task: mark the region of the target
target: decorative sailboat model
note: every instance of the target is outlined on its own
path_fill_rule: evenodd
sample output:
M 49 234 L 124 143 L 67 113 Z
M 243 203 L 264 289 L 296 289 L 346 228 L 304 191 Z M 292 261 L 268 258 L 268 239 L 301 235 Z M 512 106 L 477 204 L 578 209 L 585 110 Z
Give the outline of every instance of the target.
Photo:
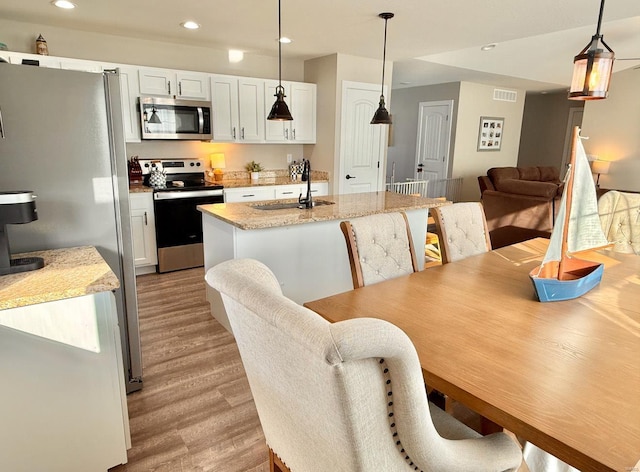
M 605 247 L 609 244 L 602 230 L 598 213 L 596 192 L 588 161 L 579 134 L 579 128 L 575 127 L 573 134 L 573 141 L 570 164 L 565 181 L 565 186 L 547 251 L 541 265 L 529 272 L 539 301 L 544 302 L 574 299 L 588 292 L 600 283 L 604 270 L 603 264 L 578 258 L 579 252 Z

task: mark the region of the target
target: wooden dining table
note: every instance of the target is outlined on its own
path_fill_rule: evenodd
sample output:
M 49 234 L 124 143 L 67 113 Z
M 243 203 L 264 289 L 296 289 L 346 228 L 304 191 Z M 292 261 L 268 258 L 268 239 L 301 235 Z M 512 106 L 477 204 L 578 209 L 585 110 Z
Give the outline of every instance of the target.
M 536 239 L 304 304 L 333 323 L 359 317 L 371 317 L 386 320 L 401 328 L 415 344 L 427 385 L 453 398 L 485 417 L 584 472 L 640 472 L 640 256 L 614 253 L 610 250 L 589 252 L 581 257 L 604 262 L 605 268 L 602 282 L 587 294 L 573 300 L 544 303 L 537 301 L 528 273 L 540 262 L 548 243 L 547 239 Z

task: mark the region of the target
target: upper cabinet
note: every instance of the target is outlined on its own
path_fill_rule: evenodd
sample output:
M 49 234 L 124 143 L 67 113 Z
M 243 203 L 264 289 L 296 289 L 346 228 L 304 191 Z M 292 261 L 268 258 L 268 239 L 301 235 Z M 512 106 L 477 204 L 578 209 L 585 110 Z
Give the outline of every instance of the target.
M 316 142 L 316 84 L 293 82 L 282 82 L 285 92 L 285 100 L 289 108 L 294 121 L 266 121 L 266 128 L 265 139 L 269 142 L 303 144 Z M 275 98 L 275 92 L 279 81 L 269 80 L 265 82 L 265 110 L 268 115 Z
M 129 66 L 119 66 L 120 76 L 121 103 L 122 107 L 124 133 L 126 142 L 140 142 L 141 138 L 140 133 L 140 120 L 138 116 L 138 106 L 137 102 L 139 94 L 138 68 Z
M 250 78 L 219 75 L 212 75 L 211 80 L 211 93 L 213 116 L 213 141 L 220 142 L 256 143 L 264 141 L 264 124 L 265 120 L 264 105 L 263 80 Z
M 139 90 L 141 94 L 160 96 L 173 96 L 186 99 L 198 99 L 207 100 L 210 98 L 209 91 L 209 74 L 192 72 L 175 71 L 171 70 L 154 68 L 139 68 Z

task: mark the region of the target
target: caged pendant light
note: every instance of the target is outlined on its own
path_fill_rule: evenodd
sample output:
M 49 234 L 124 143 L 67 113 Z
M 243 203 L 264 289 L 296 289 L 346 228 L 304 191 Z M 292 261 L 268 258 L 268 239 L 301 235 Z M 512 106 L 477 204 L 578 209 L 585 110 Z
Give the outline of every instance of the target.
M 395 16 L 393 15 L 395 14 L 388 12 L 378 14 L 380 18 L 384 19 L 385 23 L 384 38 L 383 55 L 382 78 L 382 82 L 379 106 L 374 115 L 371 121 L 371 124 L 391 124 L 392 122 L 388 111 L 385 106 L 384 91 L 384 78 L 385 72 L 386 50 L 387 26 L 387 21 Z
M 604 7 L 604 0 L 601 0 L 601 2 L 596 34 L 592 36 L 591 42 L 577 55 L 574 58 L 574 65 L 573 76 L 568 98 L 574 100 L 588 100 L 605 99 L 608 94 L 609 85 L 615 56 L 614 53 L 603 40 L 603 36 L 600 32 Z
M 276 93 L 275 95 L 276 99 L 266 120 L 275 121 L 291 121 L 293 118 L 285 101 L 284 100 L 285 95 L 284 92 L 284 88 L 281 83 L 281 79 L 282 75 L 281 71 L 282 67 L 282 61 L 281 48 L 282 44 L 281 21 L 281 0 L 278 0 L 278 36 L 279 58 L 279 84 L 276 88 Z

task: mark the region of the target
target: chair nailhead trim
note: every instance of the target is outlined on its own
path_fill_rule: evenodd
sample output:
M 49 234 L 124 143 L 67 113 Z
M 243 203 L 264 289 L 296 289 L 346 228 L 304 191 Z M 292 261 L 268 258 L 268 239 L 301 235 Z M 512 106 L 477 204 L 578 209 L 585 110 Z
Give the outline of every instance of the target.
M 390 423 L 390 427 L 392 431 L 392 438 L 398 438 L 398 433 L 396 429 L 396 424 L 394 420 L 393 403 L 394 405 L 393 399 L 390 398 L 387 404 L 388 416 Z M 389 369 L 386 365 L 384 359 L 380 359 L 379 363 L 381 366 L 383 375 L 385 378 L 385 383 L 387 390 L 387 396 L 392 397 L 391 380 L 389 374 Z M 405 450 L 402 446 L 401 440 L 396 439 L 395 443 L 398 448 L 400 453 L 404 455 L 404 458 L 411 467 L 415 466 L 413 470 L 423 472 L 414 464 L 409 455 L 405 453 Z

